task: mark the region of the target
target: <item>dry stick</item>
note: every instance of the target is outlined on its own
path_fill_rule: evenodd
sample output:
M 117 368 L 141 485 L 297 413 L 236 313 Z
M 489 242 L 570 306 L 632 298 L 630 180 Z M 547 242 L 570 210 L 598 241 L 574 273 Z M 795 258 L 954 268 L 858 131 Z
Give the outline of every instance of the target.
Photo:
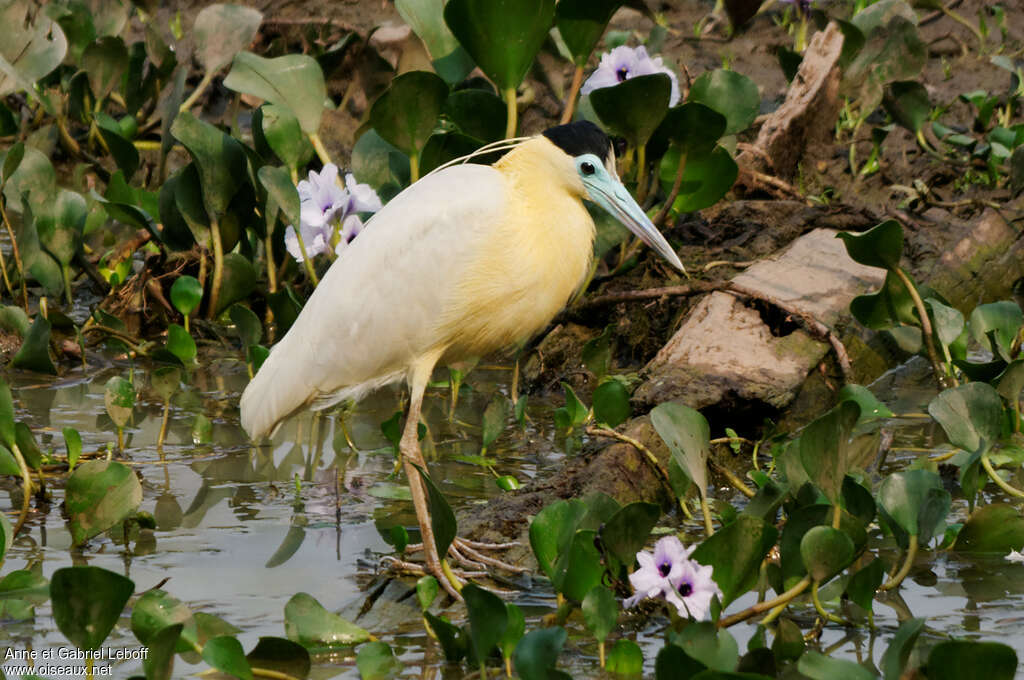
M 571 121 L 574 112 L 576 100 L 581 86 L 584 73 L 584 65 L 577 65 L 574 72 L 573 78 L 561 119 L 559 124 L 566 124 Z
M 811 583 L 810 577 L 806 576 L 791 588 L 775 598 L 757 603 L 747 609 L 719 620 L 717 626 L 723 628 L 731 626 L 746 620 L 756 615 L 778 607 L 783 607 L 803 592 Z

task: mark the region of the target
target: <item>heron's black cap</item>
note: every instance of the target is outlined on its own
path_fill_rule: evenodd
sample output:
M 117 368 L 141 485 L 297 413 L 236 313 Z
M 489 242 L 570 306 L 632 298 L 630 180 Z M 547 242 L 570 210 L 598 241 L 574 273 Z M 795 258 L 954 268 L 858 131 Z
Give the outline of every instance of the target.
M 576 157 L 588 153 L 593 154 L 603 161 L 607 163 L 610 146 L 610 139 L 597 125 L 590 121 L 582 120 L 546 129 L 543 133 L 545 137 L 572 157 Z

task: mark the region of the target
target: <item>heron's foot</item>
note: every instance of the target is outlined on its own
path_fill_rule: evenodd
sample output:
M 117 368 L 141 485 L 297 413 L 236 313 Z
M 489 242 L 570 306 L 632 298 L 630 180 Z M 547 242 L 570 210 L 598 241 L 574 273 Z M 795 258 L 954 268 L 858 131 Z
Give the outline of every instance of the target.
M 475 572 L 483 571 L 490 567 L 517 574 L 529 571 L 527 568 L 515 565 L 486 555 L 483 551 L 506 550 L 521 545 L 517 542 L 497 543 L 474 541 L 456 537 L 449 548 L 448 555 L 453 563 L 465 569 Z M 422 550 L 422 543 L 407 546 L 406 552 L 410 553 Z

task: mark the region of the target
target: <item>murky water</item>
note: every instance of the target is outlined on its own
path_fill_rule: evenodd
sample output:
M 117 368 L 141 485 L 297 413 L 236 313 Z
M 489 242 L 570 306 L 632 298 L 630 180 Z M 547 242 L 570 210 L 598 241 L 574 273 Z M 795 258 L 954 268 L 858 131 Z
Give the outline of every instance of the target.
M 308 416 L 291 421 L 267 444 L 252 448 L 238 424 L 237 399 L 248 378 L 243 363 L 231 356 L 210 359 L 172 399 L 167 439 L 162 455 L 155 449 L 163 408 L 155 394 L 144 386 L 126 436 L 125 460 L 142 474 L 144 493 L 142 509 L 153 514 L 157 529 L 144 532 L 127 547 L 104 535 L 92 539 L 84 550 L 73 549 L 60 509 L 62 490 L 57 480 L 50 485 L 54 500 L 46 511 L 35 511 L 9 553 L 3 572 L 39 564 L 48 579 L 56 569 L 76 563 L 100 566 L 131 577 L 139 593 L 169 579 L 161 587 L 196 610 L 218 615 L 243 631 L 238 636 L 247 650 L 262 636 L 284 636 L 284 605 L 297 592 L 308 592 L 330 610 L 355 618 L 381 557 L 389 552 L 374 522 L 415 524 L 410 503 L 400 498 L 404 482 L 391 479 L 395 459 L 379 425 L 401 407 L 399 389 L 380 391 L 343 417 L 356 450 L 349 447 L 334 414 L 314 426 Z M 957 636 L 998 640 L 1024 650 L 1024 566 L 1009 564 L 999 557 L 974 559 L 925 551 L 901 592 L 876 604 L 875 629 L 826 627 L 819 644 L 823 651 L 877 664 L 899 622 L 910 616 L 928 617 L 926 637 Z M 431 472 L 457 510 L 502 493 L 494 483 L 495 474 L 513 474 L 523 482 L 553 470 L 564 457 L 564 443 L 552 433 L 549 405 L 534 404 L 526 432 L 510 427 L 489 452 L 496 462 L 493 470 L 458 459 L 480 453 L 480 415 L 496 390 L 507 390 L 508 370 L 493 368 L 473 371 L 452 424 L 447 421 L 448 389 L 430 389 L 424 411 L 435 447 Z M 10 375 L 20 418 L 32 426 L 43 446 L 64 454 L 61 427 L 76 427 L 87 451 L 103 451 L 117 436 L 104 411 L 104 383 L 114 375 L 127 376 L 132 369 L 127 363 L 107 363 L 103 369 L 74 370 L 60 380 L 18 374 Z M 459 671 L 444 667 L 439 648 L 425 636 L 418 613 L 407 600 L 357 621 L 394 646 L 410 677 L 459 677 Z M 1 621 L 0 649 L 66 648 L 47 603 L 36 608 L 34 619 Z M 560 663 L 577 678 L 595 675 L 597 647 L 576 618 L 569 620 L 570 638 Z M 926 420 L 898 420 L 894 447 L 931 446 L 940 432 Z M 920 412 L 932 393 L 903 379 L 884 397 L 900 413 Z M 358 677 L 351 653 L 316 659 L 312 678 Z M 532 622 L 554 609 L 554 596 L 542 585 L 516 598 Z M 649 669 L 662 642 L 662 620 L 627 633 L 643 646 Z M 125 616 L 107 641 L 108 646 L 139 647 Z M 194 444 L 192 429 L 200 413 L 212 421 L 212 444 Z M 742 624 L 731 629 L 743 650 L 755 627 Z M 806 630 L 813 626 L 813 609 L 795 608 L 798 623 Z M 179 678 L 204 669 L 178 658 L 174 672 Z M 115 678 L 142 672 L 137 660 L 114 669 Z M 146 385 L 147 365 L 135 364 L 136 385 Z M 895 450 L 887 463 L 895 465 L 917 454 Z M 754 593 L 731 605 L 730 612 L 753 603 Z M 18 492 L 1 505 L 17 508 Z M 698 540 L 699 526 L 687 527 Z M 0 488 L 14 490 L 11 479 Z M 892 549 L 885 557 L 899 559 Z

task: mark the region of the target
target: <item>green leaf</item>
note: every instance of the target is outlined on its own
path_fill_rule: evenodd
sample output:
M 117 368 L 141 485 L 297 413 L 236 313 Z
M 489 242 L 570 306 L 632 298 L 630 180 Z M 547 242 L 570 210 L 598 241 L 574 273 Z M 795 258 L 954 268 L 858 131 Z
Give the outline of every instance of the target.
M 881 668 L 884 680 L 899 680 L 902 676 L 915 643 L 924 628 L 925 622 L 924 618 L 910 618 L 903 622 L 897 630 L 883 655 L 881 662 Z
M 609 370 L 611 362 L 611 350 L 610 346 L 611 336 L 611 326 L 604 328 L 601 334 L 587 341 L 582 348 L 581 357 L 584 365 L 599 380 L 603 379 Z
M 1014 340 L 1024 324 L 1024 314 L 1015 301 L 1000 301 L 975 307 L 970 316 L 969 324 L 972 337 L 980 344 L 1008 363 L 1013 360 L 1012 351 Z
M 180 637 L 183 625 L 179 623 L 164 628 L 151 638 L 147 646 L 148 652 L 143 660 L 143 666 L 147 680 L 171 680 L 172 676 L 175 656 L 175 647 Z
M 144 646 L 154 646 L 168 628 L 181 626 L 180 633 L 171 644 L 177 652 L 196 651 L 199 647 L 196 621 L 190 608 L 176 598 L 158 588 L 144 593 L 133 605 L 131 617 L 131 628 L 136 637 Z
M 854 450 L 850 443 L 853 427 L 857 423 L 860 413 L 859 403 L 852 401 L 842 401 L 835 407 L 808 425 L 802 432 L 799 439 L 799 449 L 801 460 L 809 478 L 825 495 L 833 505 L 838 505 L 844 477 L 851 469 Z
M 262 13 L 255 9 L 234 4 L 214 4 L 204 8 L 195 17 L 193 36 L 195 47 L 195 56 L 207 73 L 213 73 L 230 63 L 235 54 L 246 48 L 255 37 L 263 18 Z
M 706 669 L 705 665 L 687 655 L 677 644 L 665 644 L 658 653 L 655 663 L 655 680 L 677 680 L 681 678 L 692 678 L 702 671 Z
M 980 449 L 984 442 L 985 450 L 989 449 L 1000 439 L 1003 410 L 1002 401 L 996 389 L 987 383 L 972 382 L 961 386 L 944 390 L 929 403 L 928 412 L 943 428 L 951 444 L 970 452 Z
M 219 301 L 216 313 L 219 314 L 236 302 L 247 299 L 256 287 L 258 275 L 252 262 L 239 252 L 231 252 L 224 257 L 224 268 Z
M 896 123 L 916 134 L 921 131 L 931 111 L 931 103 L 924 85 L 916 81 L 897 81 L 891 83 L 886 87 L 883 99 L 883 105 Z
M 695 485 L 703 499 L 707 499 L 707 461 L 709 450 L 709 425 L 703 415 L 679 402 L 666 402 L 652 409 L 650 415 L 653 426 L 669 448 L 673 458 Z
M 555 569 L 559 555 L 567 550 L 577 527 L 587 511 L 586 505 L 577 499 L 567 501 L 563 500 L 549 504 L 538 512 L 530 524 L 529 533 L 531 547 L 541 569 L 550 580 L 554 581 L 556 573 Z
M 20 476 L 21 469 L 10 450 L 0 444 L 0 476 Z M 2 559 L 2 554 L 0 554 L 0 559 Z
M 825 526 L 815 526 L 805 533 L 801 541 L 800 550 L 804 566 L 813 580 L 819 583 L 826 582 L 850 564 L 855 556 L 855 549 L 852 540 L 842 531 Z
M 117 427 L 122 429 L 127 423 L 133 410 L 135 399 L 135 393 L 133 384 L 121 376 L 114 376 L 106 382 L 104 398 L 107 413 Z
M 25 422 L 18 422 L 15 427 L 16 433 L 15 437 L 17 446 L 30 469 L 39 470 L 41 467 L 43 459 L 43 454 L 36 443 L 35 438 L 31 430 Z
M 0 328 L 23 337 L 28 334 L 30 323 L 28 316 L 20 307 L 9 305 L 4 306 L 0 305 Z
M 441 645 L 445 660 L 455 664 L 467 656 L 469 644 L 467 640 L 468 634 L 465 628 L 460 628 L 452 624 L 445 618 L 433 615 L 429 612 L 424 612 L 423 617 L 430 629 L 434 634 Z
M 706 105 L 726 118 L 725 135 L 732 135 L 744 130 L 752 124 L 760 109 L 760 96 L 756 85 L 750 78 L 730 70 L 719 69 L 712 71 L 706 71 L 694 81 L 688 96 L 688 101 Z
M 513 655 L 513 664 L 516 672 L 522 680 L 548 680 L 557 662 L 557 658 L 567 638 L 567 631 L 561 627 L 552 627 L 534 630 L 523 636 L 517 645 Z
M 711 206 L 723 197 L 733 185 L 738 175 L 738 166 L 727 150 L 718 145 L 710 154 L 698 155 L 687 157 L 679 193 L 672 207 L 673 212 L 677 214 L 692 212 Z M 666 193 L 671 190 L 681 157 L 679 149 L 675 147 L 668 150 L 662 158 L 659 168 L 659 178 Z
M 213 668 L 234 677 L 244 680 L 253 680 L 254 676 L 241 644 L 236 638 L 230 635 L 221 635 L 210 640 L 203 646 L 202 659 Z
M 910 535 L 917 535 L 920 543 L 924 544 L 929 541 L 934 531 L 945 518 L 950 508 L 951 500 L 949 493 L 944 489 L 941 479 L 936 473 L 926 470 L 918 469 L 898 472 L 890 475 L 883 480 L 876 494 L 879 508 L 890 527 L 897 528 Z M 906 546 L 905 536 L 896 535 L 897 539 L 902 548 Z
M 309 649 L 328 648 L 355 645 L 370 639 L 370 632 L 325 609 L 316 599 L 306 593 L 300 592 L 293 596 L 286 605 L 284 611 L 286 636 L 291 640 L 300 644 Z
M 712 670 L 729 671 L 735 669 L 739 658 L 737 642 L 726 629 L 718 630 L 713 622 L 695 622 L 688 625 L 675 635 L 673 642 L 679 645 L 688 656 L 700 662 Z
M 1017 403 L 1020 398 L 1021 391 L 1024 390 L 1024 359 L 1016 359 L 1008 365 L 999 378 L 996 384 L 998 393 L 1011 404 Z
M 585 65 L 591 53 L 604 32 L 607 25 L 616 10 L 623 4 L 622 0 L 562 0 L 556 6 L 555 23 L 577 66 Z
M 431 58 L 436 61 L 452 54 L 460 46 L 444 20 L 444 11 L 445 0 L 396 0 L 395 5 L 397 10 L 402 18 L 422 40 Z
M 629 393 L 618 380 L 608 380 L 600 385 L 593 392 L 593 405 L 594 417 L 597 422 L 605 424 L 613 428 L 626 421 L 632 414 Z
M 64 33 L 58 24 L 40 12 L 35 13 L 34 24 L 29 23 L 28 11 L 30 3 L 10 3 L 0 11 L 0 16 L 8 31 L 0 51 L 0 97 L 20 89 L 35 93 L 32 85 L 59 67 L 67 52 L 68 44 Z M 48 110 L 53 109 L 46 98 L 40 100 Z
M 775 544 L 779 532 L 774 527 L 759 518 L 748 515 L 740 515 L 731 523 L 717 531 L 701 543 L 692 554 L 692 559 L 699 563 L 713 568 L 713 579 L 722 591 L 722 609 L 755 586 L 761 562 Z
M 33 604 L 41 604 L 51 597 L 50 588 L 48 583 L 37 570 L 22 569 L 9 572 L 0 581 L 0 601 L 7 600 L 9 605 L 11 600 L 20 600 Z M 5 526 L 10 530 L 10 524 L 6 522 Z
M 65 494 L 65 503 L 71 535 L 74 545 L 81 545 L 90 538 L 114 526 L 133 514 L 142 502 L 142 487 L 132 468 L 115 461 L 99 460 L 89 460 L 76 467 L 68 479 Z
M 184 365 L 190 365 L 193 363 L 197 353 L 197 347 L 194 340 L 189 333 L 180 324 L 168 324 L 167 333 L 167 350 Z
M 256 646 L 245 656 L 251 668 L 269 671 L 293 678 L 308 678 L 311 668 L 311 661 L 309 653 L 300 645 L 289 640 L 278 637 L 260 637 Z
M 486 450 L 501 434 L 504 431 L 509 414 L 509 403 L 507 398 L 500 394 L 496 394 L 494 398 L 490 401 L 483 414 L 482 427 L 482 441 L 483 449 Z
M 81 195 L 73 191 L 60 189 L 51 201 L 42 205 L 34 212 L 35 224 L 41 245 L 64 267 L 69 266 L 75 255 L 81 250 L 82 234 L 88 212 L 85 200 Z
M 170 291 L 171 301 L 177 311 L 184 316 L 188 316 L 194 313 L 201 301 L 203 293 L 203 289 L 198 279 L 189 275 L 182 275 L 175 280 Z
M 643 502 L 633 502 L 618 509 L 600 528 L 600 538 L 605 550 L 621 564 L 631 567 L 635 561 L 635 556 L 646 544 L 647 538 L 661 516 L 661 507 L 655 504 Z
M 239 142 L 210 124 L 201 121 L 188 112 L 182 112 L 175 119 L 170 133 L 189 150 L 198 171 L 204 205 L 211 217 L 219 218 L 224 215 L 230 202 L 246 176 L 246 156 Z M 222 6 L 215 5 L 204 10 L 199 15 L 213 8 Z
M 443 111 L 444 115 L 457 126 L 462 133 L 482 142 L 493 142 L 503 138 L 507 121 L 507 112 L 505 103 L 489 91 L 477 89 L 456 90 L 447 96 Z
M 898 269 L 903 250 L 903 232 L 901 224 L 895 220 L 890 219 L 879 224 L 867 231 L 859 234 L 847 232 L 841 232 L 837 236 L 843 239 L 848 254 L 854 261 L 867 266 L 882 268 L 892 271 Z
M 253 128 L 254 139 L 257 143 L 257 150 L 263 142 L 285 165 L 289 170 L 293 169 L 297 172 L 309 162 L 314 154 L 312 145 L 304 134 L 298 118 L 286 107 L 273 104 L 265 104 L 254 113 Z
M 162 366 L 155 369 L 150 375 L 150 382 L 152 387 L 164 403 L 169 401 L 171 397 L 177 390 L 179 386 L 181 378 L 181 372 L 179 368 L 172 366 Z
M 497 595 L 472 583 L 467 583 L 461 592 L 466 604 L 470 627 L 470 636 L 476 658 L 482 665 L 501 639 L 507 624 L 507 612 L 505 604 Z
M 839 677 L 848 680 L 877 680 L 876 676 L 864 666 L 848 660 L 830 657 L 813 650 L 809 650 L 802 655 L 797 664 L 798 671 L 811 680 L 834 680 Z
M 846 592 L 852 601 L 867 612 L 872 612 L 874 596 L 886 575 L 883 560 L 875 558 L 870 564 L 854 573 L 847 583 Z
M 924 300 L 932 322 L 935 337 L 939 340 L 942 346 L 949 347 L 953 345 L 964 335 L 965 323 L 963 315 L 956 309 L 942 303 L 934 298 L 928 298 Z
M 874 396 L 872 392 L 864 386 L 853 384 L 843 385 L 836 396 L 838 402 L 853 401 L 860 407 L 860 414 L 858 422 L 873 418 L 893 418 L 893 412 Z
M 421 611 L 427 611 L 436 598 L 439 592 L 439 585 L 437 579 L 433 576 L 428 574 L 422 577 L 417 581 L 415 590 L 417 598 Z
M 224 80 L 224 85 L 230 89 L 257 97 L 287 109 L 298 121 L 302 131 L 309 136 L 318 132 L 327 94 L 325 80 L 321 67 L 312 56 L 301 54 L 290 54 L 270 59 L 261 57 L 249 52 L 240 52 L 234 56 L 231 70 Z M 272 147 L 285 163 L 296 168 L 302 153 L 295 149 L 287 152 L 288 160 L 278 152 L 278 147 L 271 143 Z M 264 116 L 275 114 L 264 110 Z M 301 142 L 295 141 L 292 146 L 300 146 Z M 273 135 L 269 135 L 268 144 Z
M 521 609 L 513 603 L 509 602 L 506 605 L 506 612 L 507 623 L 503 634 L 498 644 L 504 659 L 511 659 L 518 642 L 523 637 L 525 629 L 525 618 Z
M 193 444 L 198 445 L 209 444 L 212 440 L 212 423 L 207 416 L 202 413 L 198 413 L 195 417 L 190 433 Z
M 81 67 L 87 74 L 89 81 L 90 88 L 97 102 L 104 100 L 119 84 L 128 64 L 129 57 L 128 52 L 123 40 L 119 37 L 109 36 L 98 39 L 86 47 L 82 54 L 80 63 Z
M 1018 660 L 1017 654 L 1009 646 L 994 642 L 982 642 L 966 641 L 946 641 L 940 643 L 931 649 L 926 668 L 927 677 L 931 680 L 961 680 L 965 678 L 983 678 L 987 680 L 1012 680 L 1016 675 Z
M 25 337 L 21 346 L 18 351 L 11 360 L 12 367 L 56 375 L 57 372 L 49 353 L 49 345 L 51 329 L 51 324 L 42 314 L 38 314 Z
M 980 507 L 973 512 L 958 533 L 952 549 L 963 552 L 983 553 L 987 552 L 1005 554 L 1012 550 L 1019 550 L 1024 544 L 1024 520 L 1015 507 L 1007 504 L 995 503 Z
M 444 18 L 451 31 L 481 69 L 503 91 L 517 87 L 523 80 L 552 25 L 555 12 L 555 0 L 449 0 L 444 10 Z
M 433 131 L 448 95 L 448 85 L 437 75 L 424 71 L 411 71 L 395 77 L 390 86 L 374 103 L 370 112 L 370 122 L 382 138 L 409 155 L 418 154 Z
M 13 397 L 9 386 L 5 379 L 0 376 L 0 441 L 9 449 L 13 448 L 16 443 Z
M 234 324 L 243 349 L 258 344 L 262 338 L 263 331 L 262 324 L 257 316 L 249 308 L 239 304 L 234 304 L 229 311 L 229 316 Z
M 657 73 L 630 78 L 611 87 L 600 88 L 589 93 L 590 103 L 601 120 L 610 131 L 625 138 L 630 146 L 636 148 L 646 144 L 662 121 L 668 109 L 671 93 L 671 79 L 666 73 Z M 638 106 L 636 102 L 643 102 L 643 106 Z
M 273 199 L 275 205 L 280 208 L 285 218 L 290 224 L 295 225 L 300 223 L 301 209 L 301 202 L 296 187 L 291 181 L 288 169 L 284 167 L 263 166 L 258 172 L 259 181 L 267 191 L 268 197 Z
M 657 132 L 656 137 L 663 135 L 676 146 L 679 152 L 686 154 L 688 158 L 709 155 L 715 148 L 719 139 L 723 136 L 727 123 L 726 118 L 711 107 L 694 101 L 690 101 L 669 109 Z
M 73 470 L 82 452 L 82 441 L 80 435 L 76 429 L 69 427 L 64 427 L 62 431 L 66 447 L 69 470 Z
M 404 665 L 396 657 L 388 644 L 380 641 L 373 641 L 365 644 L 360 648 L 356 658 L 356 664 L 362 680 L 385 680 L 397 676 Z
M 442 557 L 446 555 L 449 547 L 457 534 L 457 525 L 454 513 L 444 496 L 425 470 L 414 464 L 426 486 L 432 526 L 437 554 Z
M 50 589 L 54 621 L 65 637 L 81 650 L 94 650 L 100 647 L 120 617 L 124 608 L 135 589 L 135 584 L 129 579 L 119 574 L 95 566 L 76 566 L 57 569 L 51 578 Z
M 610 589 L 602 585 L 598 585 L 591 589 L 583 600 L 581 609 L 584 622 L 590 631 L 599 642 L 604 642 L 616 625 L 619 609 L 618 602 Z
M 581 602 L 592 588 L 602 582 L 605 571 L 602 557 L 595 546 L 596 531 L 590 530 L 580 530 L 574 534 L 567 550 L 560 554 L 554 570 L 556 575 L 552 580 L 552 584 L 556 590 L 570 600 Z
M 890 330 L 904 324 L 920 325 L 913 302 L 906 288 L 897 275 L 890 271 L 886 275 L 883 286 L 877 293 L 857 296 L 851 301 L 850 310 L 855 319 L 868 328 L 875 330 Z
M 643 669 L 643 654 L 639 645 L 631 640 L 619 638 L 608 652 L 606 662 L 606 670 L 615 673 L 626 675 L 639 675 Z

